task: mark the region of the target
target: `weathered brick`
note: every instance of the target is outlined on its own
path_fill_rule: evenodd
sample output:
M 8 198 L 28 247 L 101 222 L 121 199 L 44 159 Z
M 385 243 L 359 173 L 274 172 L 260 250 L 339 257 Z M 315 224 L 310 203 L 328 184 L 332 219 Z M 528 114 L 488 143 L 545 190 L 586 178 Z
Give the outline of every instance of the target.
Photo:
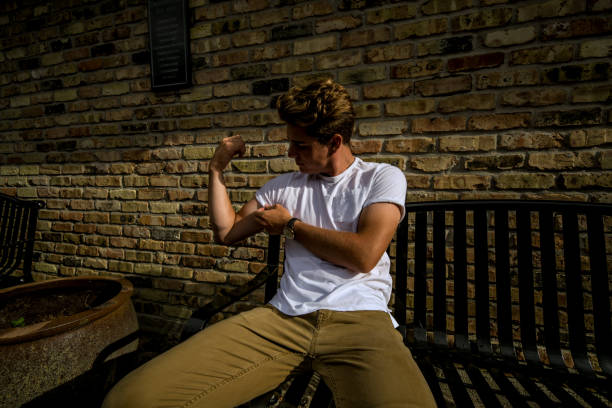
M 232 2 L 232 11 L 236 13 L 247 13 L 264 9 L 268 7 L 268 0 L 239 0 Z
M 561 111 L 553 111 L 539 112 L 535 113 L 534 118 L 533 125 L 537 127 L 560 126 L 574 126 L 599 124 L 603 122 L 602 110 L 599 107 L 594 109 L 580 109 Z
M 557 45 L 532 48 L 523 50 L 513 51 L 510 55 L 510 62 L 512 65 L 533 64 L 564 62 L 570 61 L 573 57 L 574 53 L 574 45 L 568 44 L 561 44 Z
M 367 24 L 381 24 L 389 21 L 410 19 L 416 16 L 418 11 L 417 5 L 411 4 L 401 4 L 403 5 L 394 6 L 366 12 L 366 20 Z
M 460 37 L 455 37 L 438 40 L 427 41 L 421 42 L 417 44 L 417 55 L 422 56 L 436 54 L 442 54 L 446 55 L 455 53 L 468 52 L 473 49 L 473 40 L 472 36 L 464 36 Z
M 504 63 L 504 53 L 500 52 L 476 55 L 464 57 L 450 58 L 447 63 L 447 70 L 450 72 L 456 72 L 474 70 L 486 68 L 496 67 Z
M 274 63 L 271 65 L 270 72 L 273 74 L 291 74 L 296 72 L 305 71 L 311 71 L 313 68 L 313 62 L 312 58 L 301 58 L 297 59 L 284 60 L 280 62 Z
M 603 57 L 608 57 L 612 55 L 612 39 L 605 38 L 594 40 L 581 42 L 579 53 L 580 58 Z
M 214 67 L 233 65 L 249 62 L 249 52 L 246 50 L 239 50 L 237 51 L 233 51 L 221 54 L 217 54 L 213 55 L 211 61 L 211 65 Z
M 434 176 L 433 181 L 433 185 L 434 189 L 468 190 L 477 190 L 488 189 L 491 184 L 491 176 L 464 174 L 444 174 L 446 175 Z
M 382 66 L 377 67 L 371 67 L 347 70 L 341 71 L 338 75 L 338 82 L 345 85 L 348 84 L 358 84 L 368 82 L 380 81 L 386 79 L 386 69 Z
M 384 151 L 391 153 L 415 153 L 417 152 L 422 153 L 434 151 L 435 144 L 434 139 L 429 137 L 414 137 L 410 138 L 396 138 L 387 140 L 384 144 Z
M 472 116 L 468 122 L 468 130 L 497 130 L 501 129 L 524 128 L 529 126 L 531 118 L 531 113 L 513 113 L 511 114 L 499 114 L 477 115 Z
M 278 159 L 274 159 L 270 160 L 269 164 L 270 166 L 270 170 L 274 173 L 285 173 L 299 170 L 299 167 L 295 163 L 294 159 L 283 158 Z
M 612 129 L 606 128 L 607 129 L 590 128 L 582 129 L 571 131 L 569 135 L 569 145 L 572 147 L 588 147 L 604 145 L 604 144 L 612 142 Z
M 412 78 L 435 75 L 443 70 L 443 60 L 439 59 L 434 59 L 432 60 L 419 60 L 410 62 L 405 64 L 397 65 L 391 67 L 391 78 L 397 79 L 406 78 Z
M 364 99 L 398 98 L 410 95 L 412 92 L 413 83 L 406 81 L 393 81 L 393 82 L 384 84 L 366 85 L 363 86 L 363 95 Z
M 539 170 L 555 170 L 570 169 L 575 167 L 577 159 L 576 155 L 574 153 L 566 152 L 534 152 L 529 154 L 528 165 L 533 168 Z
M 456 0 L 452 1 L 442 0 L 428 0 L 421 8 L 422 13 L 428 15 L 434 14 L 447 13 L 457 11 L 471 7 L 474 3 L 473 0 Z
M 393 44 L 395 45 L 384 46 L 373 48 L 367 51 L 365 55 L 365 63 L 372 63 L 405 59 L 412 57 L 412 51 L 413 47 L 412 44 L 401 44 L 397 45 Z
M 380 105 L 376 103 L 363 103 L 359 104 L 354 104 L 354 110 L 356 118 L 366 118 L 377 117 L 381 116 L 382 112 Z
M 530 42 L 537 38 L 537 31 L 535 26 L 524 26 L 526 27 L 515 28 L 502 30 L 486 33 L 484 39 L 484 44 L 488 47 L 507 47 L 507 46 L 523 44 Z
M 408 100 L 389 102 L 385 103 L 385 113 L 389 116 L 401 116 L 416 115 L 430 113 L 435 111 L 435 99 L 419 99 L 417 100 Z
M 289 44 L 272 44 L 261 48 L 257 48 L 253 50 L 253 61 L 269 60 L 273 59 L 277 59 L 291 55 L 291 50 Z
M 288 147 L 286 144 L 271 144 L 269 145 L 258 145 L 253 147 L 252 152 L 253 157 L 265 157 L 282 156 L 286 154 Z
M 303 40 L 299 40 L 295 41 L 293 45 L 294 55 L 301 55 L 335 50 L 337 46 L 336 37 L 332 35 L 328 35 L 326 36 Z
M 601 17 L 592 17 L 568 21 L 558 22 L 554 22 L 546 24 L 542 27 L 542 33 L 541 38 L 545 41 L 578 37 L 592 35 L 599 35 L 609 33 L 612 29 L 612 22 L 608 19 Z
M 438 111 L 442 113 L 447 113 L 465 110 L 490 110 L 495 108 L 495 94 L 470 94 L 468 95 L 455 95 L 440 100 L 438 106 Z
M 440 155 L 433 156 L 418 156 L 410 158 L 410 167 L 421 171 L 428 172 L 437 172 L 446 171 L 451 169 L 456 166 L 458 162 L 458 158 L 456 156 Z
M 445 78 L 419 81 L 415 83 L 415 88 L 417 93 L 423 96 L 445 95 L 472 90 L 472 78 L 468 75 L 460 75 L 462 76 L 457 76 Z
M 530 4 L 518 8 L 517 21 L 519 22 L 530 21 L 539 18 L 559 17 L 579 13 L 586 10 L 586 2 L 579 0 L 550 0 L 542 3 Z
M 451 136 L 441 137 L 439 143 L 439 148 L 441 152 L 490 151 L 496 149 L 496 137 L 492 135 L 485 135 L 483 136 Z
M 466 129 L 466 118 L 463 116 L 452 116 L 450 117 L 422 118 L 416 118 L 412 120 L 411 129 L 413 133 L 460 131 Z
M 498 88 L 515 86 L 536 85 L 540 83 L 540 71 L 537 69 L 530 69 L 528 70 L 494 72 L 483 74 L 478 74 L 475 78 L 476 88 L 479 89 Z
M 495 186 L 500 189 L 515 189 L 519 190 L 524 189 L 548 189 L 555 186 L 555 174 L 537 173 L 529 173 L 507 172 L 498 175 L 494 177 Z
M 296 24 L 292 24 L 275 27 L 271 30 L 271 40 L 274 41 L 284 40 L 302 37 L 311 36 L 313 35 L 313 29 L 311 23 L 300 23 Z
M 343 16 L 333 17 L 321 19 L 316 21 L 315 26 L 315 31 L 317 34 L 321 34 L 332 31 L 341 31 L 350 30 L 362 26 L 362 21 L 360 17 L 356 15 L 345 15 Z
M 230 48 L 232 44 L 230 37 L 215 37 L 211 38 L 207 38 L 198 40 L 191 41 L 191 49 L 193 54 L 204 54 L 216 51 L 226 50 Z
M 513 13 L 513 9 L 509 8 L 497 8 L 493 9 L 485 9 L 481 11 L 451 18 L 451 28 L 454 32 L 471 30 L 475 30 L 499 26 L 507 24 L 511 20 Z
M 464 164 L 465 169 L 474 171 L 493 170 L 510 170 L 524 167 L 525 157 L 523 154 L 506 154 L 502 155 L 494 155 L 496 156 L 485 155 L 473 156 L 465 159 Z
M 212 118 L 208 117 L 200 117 L 202 118 L 187 119 L 183 119 L 178 122 L 178 129 L 188 130 L 195 129 L 210 128 L 212 125 Z
M 293 9 L 292 16 L 294 20 L 298 20 L 310 17 L 330 14 L 334 12 L 333 7 L 328 1 L 315 1 L 297 5 Z
M 242 47 L 252 45 L 265 43 L 267 38 L 266 32 L 262 31 L 256 31 L 254 32 L 242 32 L 236 33 L 232 36 L 231 40 L 234 47 Z
M 269 80 L 257 81 L 253 82 L 252 86 L 254 95 L 270 95 L 271 93 L 282 92 L 286 92 L 289 88 L 289 78 L 280 78 L 278 79 L 273 79 Z
M 232 68 L 231 68 L 230 72 L 230 76 L 232 80 L 239 80 L 259 78 L 268 76 L 269 70 L 267 64 L 250 64 L 250 65 Z
M 610 63 L 606 62 L 595 62 L 589 64 L 567 65 L 557 68 L 553 68 L 545 70 L 543 75 L 544 83 L 560 83 L 580 81 L 607 80 L 609 76 Z
M 351 140 L 351 150 L 353 153 L 358 155 L 368 153 L 377 153 L 381 152 L 382 148 L 383 142 L 382 140 L 371 139 L 369 140 Z
M 251 17 L 251 27 L 256 28 L 263 27 L 284 22 L 290 20 L 290 10 L 286 8 L 274 8 L 276 9 L 267 10 L 252 14 Z
M 360 136 L 371 136 L 394 135 L 398 135 L 404 133 L 407 129 L 407 125 L 406 121 L 374 121 L 372 122 L 361 122 L 358 127 Z
M 337 53 L 321 55 L 315 57 L 315 67 L 320 70 L 353 66 L 360 64 L 362 61 L 362 52 L 355 50 L 348 51 Z M 312 70 L 312 62 L 308 71 Z M 306 69 L 300 70 L 305 71 Z
M 407 38 L 424 37 L 443 33 L 447 31 L 448 27 L 447 18 L 438 18 L 436 19 L 425 20 L 396 26 L 395 31 L 394 30 L 396 40 L 403 40 Z
M 582 172 L 578 173 L 562 173 L 561 178 L 563 186 L 568 189 L 590 189 L 594 188 L 598 189 L 605 188 L 612 188 L 612 176 L 610 172 L 601 173 L 591 172 Z
M 501 99 L 501 104 L 511 106 L 542 106 L 558 104 L 563 104 L 567 99 L 567 94 L 565 90 L 561 89 L 539 89 L 537 90 L 513 91 L 503 92 Z
M 263 160 L 235 160 L 231 162 L 231 166 L 238 171 L 246 173 L 259 173 L 267 171 L 267 161 Z
M 341 38 L 340 45 L 341 49 L 352 47 L 364 46 L 377 43 L 386 42 L 390 41 L 391 33 L 387 27 L 381 27 L 377 28 L 358 31 L 353 31 L 342 35 Z

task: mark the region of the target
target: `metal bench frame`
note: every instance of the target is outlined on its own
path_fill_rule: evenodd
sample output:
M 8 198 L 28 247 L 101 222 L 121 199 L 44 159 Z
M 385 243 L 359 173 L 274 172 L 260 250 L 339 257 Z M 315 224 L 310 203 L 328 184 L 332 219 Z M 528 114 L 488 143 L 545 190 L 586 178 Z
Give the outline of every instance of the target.
M 612 344 L 610 287 L 612 276 L 608 261 L 612 256 L 612 205 L 569 202 L 493 200 L 489 201 L 449 201 L 407 204 L 405 217 L 396 231 L 395 258 L 394 316 L 440 407 L 499 406 L 527 407 L 572 406 L 608 407 L 612 405 Z M 278 282 L 279 236 L 269 236 L 268 267 L 246 285 L 223 294 L 195 312 L 184 328 L 184 339 L 202 328 L 212 316 L 264 284 L 266 302 L 275 294 Z M 311 377 L 291 379 L 267 396 L 266 406 L 333 407 L 332 395 L 316 372 Z
M 33 201 L 20 199 L 0 193 L 0 288 L 33 281 L 32 274 L 32 266 L 35 235 L 39 210 L 44 207 L 44 202 L 39 200 Z M 22 277 L 13 276 L 13 273 L 21 268 L 22 272 Z

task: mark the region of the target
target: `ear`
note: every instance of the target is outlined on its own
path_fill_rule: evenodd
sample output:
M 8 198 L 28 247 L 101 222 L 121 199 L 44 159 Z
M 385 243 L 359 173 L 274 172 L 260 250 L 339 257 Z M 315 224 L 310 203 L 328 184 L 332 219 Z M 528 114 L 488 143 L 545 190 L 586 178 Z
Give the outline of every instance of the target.
M 329 142 L 330 149 L 330 153 L 333 153 L 337 151 L 341 146 L 343 142 L 343 138 L 341 134 L 335 133 L 331 138 Z

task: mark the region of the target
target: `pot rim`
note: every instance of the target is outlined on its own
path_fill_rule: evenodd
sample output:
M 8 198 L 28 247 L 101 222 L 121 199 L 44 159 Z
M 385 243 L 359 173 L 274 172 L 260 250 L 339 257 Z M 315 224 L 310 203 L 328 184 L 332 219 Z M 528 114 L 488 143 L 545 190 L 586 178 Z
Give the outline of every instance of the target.
M 132 283 L 126 279 L 122 278 L 95 276 L 79 276 L 42 281 L 19 285 L 0 290 L 0 298 L 32 293 L 41 290 L 47 290 L 57 288 L 74 288 L 85 287 L 89 284 L 102 281 L 115 283 L 120 285 L 120 290 L 116 295 L 102 304 L 74 315 L 65 316 L 23 327 L 4 329 L 0 330 L 0 345 L 25 342 L 62 333 L 85 325 L 107 315 L 130 300 L 134 289 Z

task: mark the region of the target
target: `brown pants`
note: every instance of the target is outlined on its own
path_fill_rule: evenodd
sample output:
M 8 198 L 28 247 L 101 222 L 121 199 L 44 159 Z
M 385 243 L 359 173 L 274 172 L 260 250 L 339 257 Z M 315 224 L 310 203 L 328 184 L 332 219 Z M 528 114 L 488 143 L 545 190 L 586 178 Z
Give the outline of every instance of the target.
M 338 312 L 324 310 L 297 317 L 286 316 L 270 306 L 264 306 L 238 315 L 215 324 L 137 369 L 117 384 L 106 397 L 103 408 L 155 408 L 186 407 L 213 408 L 234 407 L 275 388 L 288 376 L 305 369 L 313 369 L 320 373 L 332 392 L 337 408 L 379 407 L 436 407 L 427 384 L 398 332 L 394 329 L 387 313 L 376 311 Z

